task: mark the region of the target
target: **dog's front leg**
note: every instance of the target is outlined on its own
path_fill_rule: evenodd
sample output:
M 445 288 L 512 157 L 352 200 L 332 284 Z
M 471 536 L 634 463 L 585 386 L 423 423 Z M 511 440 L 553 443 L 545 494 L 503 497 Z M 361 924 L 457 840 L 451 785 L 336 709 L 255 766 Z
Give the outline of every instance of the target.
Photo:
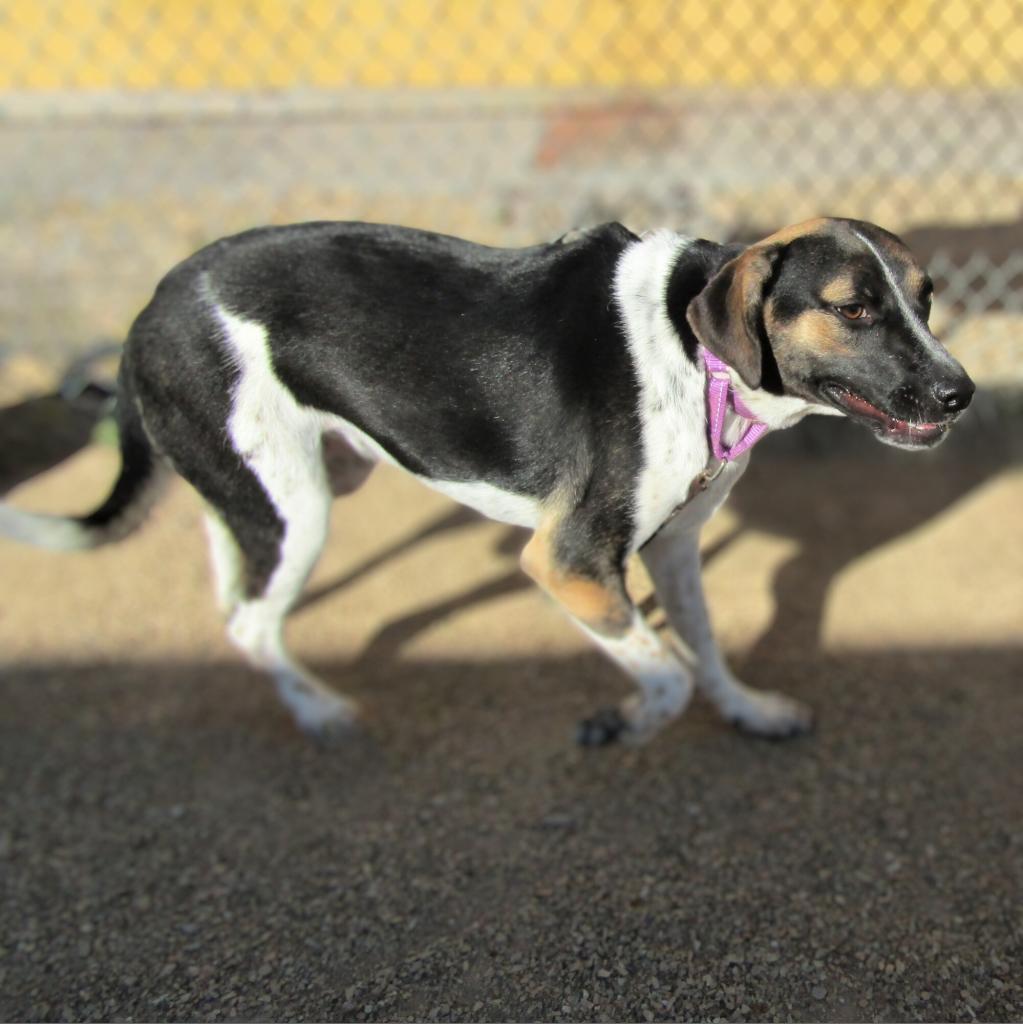
M 728 721 L 749 732 L 763 736 L 781 738 L 804 733 L 812 727 L 812 711 L 807 705 L 779 693 L 756 690 L 745 685 L 733 675 L 724 660 L 713 635 L 703 591 L 697 529 L 673 530 L 669 529 L 653 539 L 642 551 L 642 558 L 656 589 L 658 599 L 671 625 L 691 649 L 696 659 L 696 684 Z
M 639 686 L 639 692 L 627 698 L 619 708 L 606 709 L 580 723 L 579 743 L 590 746 L 602 745 L 618 739 L 631 744 L 643 743 L 684 710 L 693 694 L 692 674 L 649 626 L 627 595 L 622 565 L 587 558 L 588 565 L 573 564 L 551 539 L 556 530 L 541 526 L 523 551 L 522 567 Z

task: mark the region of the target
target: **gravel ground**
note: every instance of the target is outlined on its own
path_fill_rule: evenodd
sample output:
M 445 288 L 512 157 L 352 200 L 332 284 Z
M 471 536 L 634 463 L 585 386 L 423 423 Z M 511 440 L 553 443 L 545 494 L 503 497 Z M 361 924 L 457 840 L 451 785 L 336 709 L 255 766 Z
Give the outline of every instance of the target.
M 194 498 L 177 487 L 145 533 L 116 549 L 68 558 L 1 546 L 0 805 L 0 1017 L 7 1019 L 690 1020 L 1023 1020 L 1023 869 L 1020 503 L 1023 481 L 1007 423 L 977 415 L 982 444 L 949 444 L 930 459 L 859 445 L 846 423 L 765 444 L 730 510 L 708 536 L 708 585 L 722 636 L 749 681 L 809 699 L 822 713 L 814 736 L 782 745 L 741 739 L 700 703 L 647 749 L 582 751 L 570 742 L 576 719 L 625 692 L 618 676 L 514 572 L 515 533 L 456 514 L 447 503 L 384 471 L 341 511 L 350 544 L 332 546 L 292 627 L 295 649 L 368 707 L 366 731 L 339 749 L 321 749 L 297 735 L 267 689 L 231 655 L 211 614 Z M 87 505 L 110 481 L 112 453 L 93 446 L 13 495 L 19 503 L 56 509 Z M 6 485 L 47 465 L 7 418 Z

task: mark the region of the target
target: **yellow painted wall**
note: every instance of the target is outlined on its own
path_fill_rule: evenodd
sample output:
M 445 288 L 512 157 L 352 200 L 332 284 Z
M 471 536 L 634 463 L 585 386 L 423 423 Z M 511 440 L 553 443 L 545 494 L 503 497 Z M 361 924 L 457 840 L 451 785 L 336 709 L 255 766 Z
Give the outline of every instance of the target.
M 331 3 L 326 0 L 0 0 L 0 91 L 202 89 L 253 91 L 298 87 L 605 86 L 731 85 L 870 87 L 881 85 L 1006 88 L 1023 84 L 1023 0 L 705 0 L 351 0 Z

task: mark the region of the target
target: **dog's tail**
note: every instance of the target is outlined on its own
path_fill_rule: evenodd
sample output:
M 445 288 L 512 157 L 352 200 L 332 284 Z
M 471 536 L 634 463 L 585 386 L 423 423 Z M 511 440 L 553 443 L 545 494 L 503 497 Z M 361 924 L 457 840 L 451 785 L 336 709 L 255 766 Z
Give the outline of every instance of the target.
M 39 547 L 62 551 L 86 550 L 121 540 L 140 526 L 160 495 L 167 475 L 165 464 L 155 451 L 146 434 L 137 408 L 130 394 L 121 389 L 116 409 L 122 462 L 120 473 L 107 499 L 94 511 L 82 517 L 68 517 L 26 512 L 0 503 L 0 535 Z

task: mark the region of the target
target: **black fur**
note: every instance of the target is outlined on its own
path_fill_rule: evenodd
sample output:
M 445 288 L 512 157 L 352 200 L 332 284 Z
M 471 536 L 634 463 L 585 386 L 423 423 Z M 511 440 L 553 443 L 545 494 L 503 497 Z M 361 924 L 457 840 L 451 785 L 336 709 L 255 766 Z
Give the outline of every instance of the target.
M 226 361 L 219 340 L 219 331 L 188 260 L 162 280 L 151 303 L 140 314 L 129 333 L 120 375 L 120 391 L 134 397 L 143 411 L 146 430 L 162 455 L 222 516 L 234 534 L 244 554 L 245 591 L 249 597 L 261 593 L 277 565 L 284 526 L 257 476 L 247 467 L 230 442 L 227 429 L 235 371 Z
M 746 246 L 737 243 L 721 244 L 699 238 L 687 246 L 683 258 L 676 263 L 669 278 L 667 290 L 667 311 L 672 324 L 682 341 L 683 349 L 691 362 L 696 363 L 699 342 L 686 318 L 686 312 L 691 302 L 726 263 L 740 254 Z
M 374 439 L 404 467 L 427 478 L 485 483 L 541 500 L 569 485 L 573 524 L 565 559 L 602 576 L 611 566 L 584 563 L 622 556 L 631 534 L 630 497 L 642 454 L 633 369 L 624 336 L 611 302 L 616 261 L 636 237 L 619 224 L 607 224 L 570 241 L 504 250 L 414 229 L 354 223 L 322 223 L 253 230 L 208 246 L 170 272 L 134 326 L 128 341 L 127 386 L 140 396 L 150 432 L 179 472 L 225 515 L 233 529 L 258 532 L 252 550 L 268 547 L 282 527 L 255 479 L 231 450 L 224 430 L 232 381 L 209 309 L 213 303 L 266 326 L 275 372 L 301 403 L 343 417 Z M 255 571 L 252 587 L 266 579 L 266 568 Z
M 141 492 L 149 483 L 158 467 L 154 453 L 145 432 L 134 397 L 126 384 L 119 391 L 116 408 L 122 463 L 119 475 L 109 495 L 102 505 L 86 516 L 80 518 L 79 522 L 88 529 L 101 530 L 119 520 L 135 502 Z
M 267 327 L 276 373 L 302 403 L 344 417 L 376 440 L 401 464 L 418 475 L 454 481 L 483 481 L 530 496 L 547 496 L 563 466 L 576 466 L 585 477 L 598 453 L 589 451 L 593 424 L 628 431 L 635 414 L 632 396 L 620 383 L 629 372 L 624 338 L 606 306 L 615 263 L 634 236 L 619 225 L 605 225 L 568 244 L 559 242 L 519 250 L 495 249 L 424 231 L 354 223 L 318 223 L 253 231 L 219 243 L 193 257 L 192 272 L 205 273 L 212 299 Z

